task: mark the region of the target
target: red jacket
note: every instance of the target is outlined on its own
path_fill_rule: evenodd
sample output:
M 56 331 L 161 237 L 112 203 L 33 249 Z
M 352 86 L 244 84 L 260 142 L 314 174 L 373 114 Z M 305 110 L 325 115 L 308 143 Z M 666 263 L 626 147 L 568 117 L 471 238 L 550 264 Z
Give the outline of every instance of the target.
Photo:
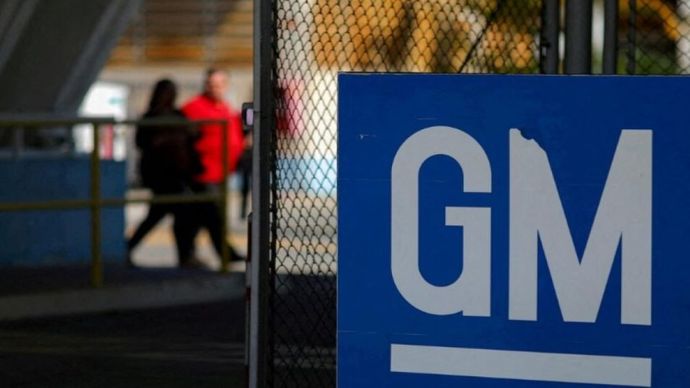
M 228 148 L 228 172 L 234 171 L 238 160 L 243 150 L 243 137 L 240 114 L 236 112 L 227 104 L 223 102 L 217 102 L 204 95 L 199 95 L 188 102 L 183 106 L 182 111 L 189 120 L 224 119 L 228 120 L 228 132 L 227 136 Z M 222 165 L 222 126 L 218 124 L 204 124 L 199 126 L 199 137 L 195 145 L 204 169 L 202 173 L 195 177 L 196 182 L 216 184 L 223 182 Z

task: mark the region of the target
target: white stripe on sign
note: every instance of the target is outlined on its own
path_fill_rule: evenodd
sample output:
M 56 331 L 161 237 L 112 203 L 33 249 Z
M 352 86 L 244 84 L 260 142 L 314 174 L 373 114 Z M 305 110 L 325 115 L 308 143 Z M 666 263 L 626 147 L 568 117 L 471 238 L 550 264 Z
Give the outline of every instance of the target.
M 604 384 L 639 387 L 651 387 L 651 371 L 652 359 L 646 358 L 571 354 L 515 351 L 391 344 L 391 372 L 397 372 L 457 376 L 571 383 Z

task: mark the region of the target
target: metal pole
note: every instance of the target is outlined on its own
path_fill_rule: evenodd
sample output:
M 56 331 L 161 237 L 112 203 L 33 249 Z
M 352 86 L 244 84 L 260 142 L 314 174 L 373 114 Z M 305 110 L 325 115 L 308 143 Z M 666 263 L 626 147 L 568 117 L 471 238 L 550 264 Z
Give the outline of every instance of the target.
M 221 220 L 222 218 L 221 231 L 222 240 L 221 249 L 221 272 L 226 274 L 229 270 L 229 252 L 227 239 L 228 225 L 228 167 L 227 163 L 228 159 L 228 122 L 224 121 L 221 125 L 222 133 L 221 137 L 222 145 L 222 170 L 223 178 L 220 192 L 221 198 L 220 206 L 221 210 Z
M 566 0 L 566 17 L 565 58 L 565 73 L 570 74 L 591 74 L 591 51 L 592 29 L 592 0 Z
M 559 44 L 560 22 L 560 0 L 544 0 L 542 10 L 542 28 L 540 48 L 541 57 L 540 60 L 541 74 L 557 74 L 559 71 Z
M 636 0 L 629 0 L 629 9 L 628 32 L 628 39 L 627 66 L 626 70 L 628 74 L 633 75 L 636 73 L 636 54 L 637 44 L 636 39 L 637 17 L 637 4 Z
M 603 59 L 603 74 L 617 74 L 618 54 L 618 19 L 619 15 L 618 0 L 605 0 L 604 5 L 604 36 Z
M 249 357 L 249 388 L 266 388 L 270 379 L 269 325 L 269 293 L 271 292 L 269 278 L 270 244 L 271 168 L 272 142 L 274 126 L 273 70 L 274 64 L 273 37 L 273 0 L 254 0 L 254 124 L 253 172 L 252 207 L 251 254 L 249 265 L 250 287 L 249 341 L 248 345 Z
M 103 270 L 101 252 L 101 209 L 100 205 L 101 195 L 101 187 L 100 182 L 101 178 L 100 167 L 100 144 L 99 127 L 95 122 L 93 125 L 93 149 L 91 153 L 90 164 L 90 182 L 91 218 L 91 284 L 94 288 L 103 286 Z

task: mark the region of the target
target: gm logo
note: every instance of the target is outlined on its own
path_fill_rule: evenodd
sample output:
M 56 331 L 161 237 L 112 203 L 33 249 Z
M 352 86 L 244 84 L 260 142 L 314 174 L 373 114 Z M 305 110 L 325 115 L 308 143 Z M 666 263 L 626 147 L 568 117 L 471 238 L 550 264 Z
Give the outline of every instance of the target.
M 686 101 L 676 96 L 690 96 L 690 77 L 652 77 L 366 74 L 340 74 L 338 81 L 338 309 L 337 375 L 339 388 L 419 387 L 478 388 L 566 388 L 629 387 L 690 388 L 690 125 Z
M 547 155 L 537 142 L 525 138 L 517 128 L 509 132 L 509 239 L 508 318 L 515 321 L 538 321 L 538 251 L 541 246 L 559 307 L 563 322 L 595 324 L 618 250 L 621 256 L 620 324 L 651 326 L 652 320 L 652 130 L 621 130 L 583 256 L 578 257 Z M 462 272 L 450 285 L 438 286 L 427 281 L 420 271 L 419 248 L 420 223 L 419 206 L 419 170 L 429 158 L 440 155 L 456 160 L 463 178 L 459 193 L 492 193 L 492 164 L 480 143 L 463 130 L 445 126 L 433 126 L 414 133 L 399 148 L 394 158 L 391 175 L 391 272 L 396 287 L 405 300 L 417 310 L 436 316 L 461 314 L 468 317 L 492 317 L 491 280 L 492 263 L 491 208 L 446 206 L 445 211 L 445 226 L 462 228 Z M 651 387 L 651 358 L 645 358 L 563 353 L 553 353 L 397 344 L 391 344 L 390 370 L 396 372 L 448 375 L 542 381 Z

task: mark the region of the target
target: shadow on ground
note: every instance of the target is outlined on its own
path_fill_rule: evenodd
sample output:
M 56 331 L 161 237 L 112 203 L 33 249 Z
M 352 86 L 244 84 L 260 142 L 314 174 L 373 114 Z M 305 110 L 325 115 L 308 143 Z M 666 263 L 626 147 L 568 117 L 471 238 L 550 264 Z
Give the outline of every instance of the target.
M 48 318 L 0 323 L 0 381 L 2 386 L 23 387 L 245 387 L 244 353 L 245 309 L 244 299 L 232 301 L 136 311 L 103 313 L 56 318 Z

